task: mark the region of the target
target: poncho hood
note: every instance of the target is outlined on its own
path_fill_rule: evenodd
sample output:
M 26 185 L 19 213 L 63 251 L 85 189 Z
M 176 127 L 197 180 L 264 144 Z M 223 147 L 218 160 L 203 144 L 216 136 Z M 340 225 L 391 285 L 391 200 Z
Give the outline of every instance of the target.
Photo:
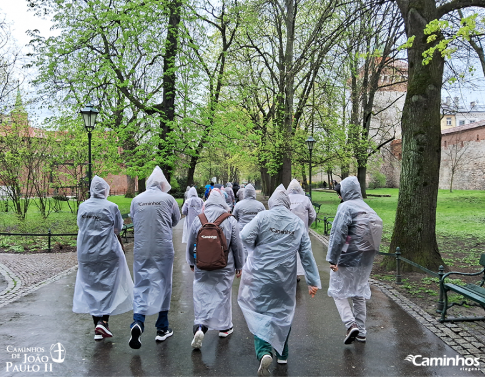
M 90 188 L 90 193 L 91 197 L 103 199 L 106 199 L 109 195 L 110 187 L 105 180 L 100 177 L 96 175 L 95 176 L 92 180 Z
M 305 195 L 305 194 L 299 182 L 295 179 L 293 179 L 290 183 L 288 187 L 287 192 L 289 194 L 298 194 Z
M 289 198 L 283 185 L 284 184 L 280 184 L 275 190 L 268 202 L 268 208 L 271 209 L 274 207 L 279 206 L 284 206 L 288 209 L 290 209 L 290 207 L 291 203 Z
M 351 176 L 346 178 L 340 183 L 341 187 L 341 196 L 344 201 L 353 200 L 363 199 L 362 197 L 360 185 L 356 176 Z
M 244 189 L 244 199 L 256 199 L 256 191 L 254 187 L 250 184 L 248 184 Z
M 163 172 L 159 166 L 156 166 L 147 181 L 147 189 L 156 188 L 160 189 L 161 191 L 166 193 L 166 192 L 170 191 L 171 187 L 171 186 L 168 181 L 165 177 L 163 173 Z

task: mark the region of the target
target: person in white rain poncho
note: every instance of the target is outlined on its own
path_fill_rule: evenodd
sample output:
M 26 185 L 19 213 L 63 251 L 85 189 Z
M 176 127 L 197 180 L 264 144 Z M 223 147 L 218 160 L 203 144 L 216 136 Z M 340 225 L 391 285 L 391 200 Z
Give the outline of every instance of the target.
M 188 199 L 189 195 L 189 191 L 191 187 L 189 186 L 188 185 L 184 194 L 184 202 Z
M 343 202 L 339 206 L 333 222 L 326 259 L 330 264 L 331 271 L 328 295 L 333 297 L 342 320 L 347 330 L 343 343 L 350 344 L 355 340 L 365 342 L 366 338 L 365 322 L 366 318 L 366 300 L 370 298 L 371 293 L 368 281 L 372 268 L 374 258 L 379 249 L 382 233 L 382 221 L 376 213 L 363 201 L 359 182 L 356 177 L 352 176 L 343 180 L 340 185 L 340 194 L 337 185 L 336 190 Z M 352 302 L 352 308 L 348 302 L 349 297 Z
M 245 185 L 242 185 L 238 190 L 236 193 L 236 194 L 238 201 L 242 201 L 244 198 L 244 193 Z
M 303 220 L 307 231 L 308 232 L 310 226 L 314 221 L 316 217 L 316 213 L 310 199 L 305 194 L 299 183 L 296 179 L 293 179 L 288 186 L 287 191 L 291 203 L 290 207 L 290 211 Z M 304 270 L 300 260 L 299 256 L 297 256 L 297 275 L 304 275 Z
M 130 211 L 134 226 L 134 254 L 133 271 L 135 284 L 133 305 L 134 321 L 131 325 L 131 337 L 129 341 L 130 347 L 136 349 L 141 347 L 141 334 L 144 330 L 145 315 L 159 314 L 156 324 L 157 332 L 156 341 L 163 341 L 174 333 L 169 327 L 168 316 L 172 290 L 172 277 L 174 254 L 172 235 L 172 227 L 176 226 L 181 217 L 178 205 L 174 198 L 167 193 L 171 187 L 158 165 L 147 180 L 147 190 L 135 197 L 132 201 Z
M 219 337 L 224 338 L 233 333 L 232 312 L 232 287 L 234 276 L 240 277 L 243 261 L 243 252 L 237 221 L 231 216 L 223 221 L 220 226 L 223 232 L 229 250 L 227 263 L 226 267 L 210 271 L 198 269 L 194 255 L 194 249 L 197 239 L 197 235 L 202 226 L 200 218 L 196 217 L 192 224 L 186 251 L 187 261 L 194 273 L 193 290 L 194 313 L 195 317 L 193 329 L 194 336 L 192 343 L 192 348 L 200 348 L 205 334 L 209 329 L 219 330 Z M 230 211 L 219 189 L 213 189 L 208 199 L 205 203 L 204 213 L 209 223 L 214 222 L 219 216 Z
M 260 212 L 250 223 L 245 226 L 241 233 L 243 244 L 249 251 L 248 257 L 243 269 L 238 298 L 238 302 L 243 313 L 249 329 L 254 336 L 254 340 L 257 358 L 260 362 L 258 374 L 265 375 L 269 373 L 268 368 L 272 361 L 272 352 L 274 347 L 279 364 L 286 364 L 288 357 L 288 339 L 295 311 L 296 301 L 296 255 L 299 254 L 306 273 L 306 277 L 310 295 L 314 295 L 321 288 L 321 284 L 317 266 L 313 256 L 310 239 L 303 222 L 290 211 L 290 200 L 281 184 L 268 201 L 269 210 Z
M 260 212 L 265 210 L 264 205 L 256 199 L 256 192 L 254 188 L 250 183 L 244 188 L 244 199 L 238 202 L 235 206 L 233 211 L 233 215 L 238 222 L 240 231 Z
M 202 207 L 204 203 L 202 199 L 198 197 L 196 187 L 191 187 L 188 193 L 188 198 L 185 202 L 182 208 L 182 214 L 186 216 L 184 222 L 182 241 L 182 243 L 187 243 L 189 233 L 191 225 L 195 217 L 201 213 Z
M 231 211 L 233 210 L 235 203 L 235 196 L 233 191 L 233 187 L 231 182 L 229 182 L 226 184 L 226 188 L 224 189 L 227 194 L 226 201 Z
M 90 191 L 91 197 L 79 206 L 77 218 L 77 224 L 79 228 L 77 243 L 78 268 L 73 301 L 73 312 L 80 313 L 90 313 L 93 318 L 95 329 L 95 340 L 113 336 L 108 325 L 109 316 L 123 313 L 132 310 L 133 292 L 133 284 L 119 237 L 119 233 L 123 225 L 122 217 L 117 205 L 107 200 L 109 193 L 109 186 L 102 178 L 95 176 L 91 183 Z
M 251 184 L 248 184 L 244 190 L 244 199 L 236 204 L 233 211 L 233 215 L 238 222 L 239 226 L 239 231 L 241 231 L 244 227 L 247 224 L 260 212 L 265 210 L 264 205 L 256 199 L 256 192 L 254 188 Z M 245 255 L 245 260 L 247 257 L 247 251 L 243 244 Z

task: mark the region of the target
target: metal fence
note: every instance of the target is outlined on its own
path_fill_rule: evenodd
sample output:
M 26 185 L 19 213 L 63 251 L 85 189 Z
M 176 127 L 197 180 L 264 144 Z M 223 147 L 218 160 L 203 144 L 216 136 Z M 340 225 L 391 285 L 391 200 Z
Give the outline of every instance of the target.
M 379 255 L 394 256 L 396 259 L 396 284 L 402 284 L 401 267 L 401 262 L 407 263 L 421 270 L 434 277 L 440 278 L 444 270 L 443 266 L 440 266 L 440 272 L 437 273 L 426 268 L 406 258 L 401 256 L 400 248 L 398 246 L 395 253 L 390 253 L 378 252 Z
M 61 236 L 76 236 L 79 234 L 77 233 L 65 233 L 55 234 L 51 233 L 51 231 L 49 228 L 48 233 L 44 234 L 40 234 L 36 233 L 37 234 L 29 233 L 6 233 L 0 232 L 0 236 L 41 236 L 48 237 L 48 252 L 52 252 L 51 243 L 51 239 L 52 237 Z

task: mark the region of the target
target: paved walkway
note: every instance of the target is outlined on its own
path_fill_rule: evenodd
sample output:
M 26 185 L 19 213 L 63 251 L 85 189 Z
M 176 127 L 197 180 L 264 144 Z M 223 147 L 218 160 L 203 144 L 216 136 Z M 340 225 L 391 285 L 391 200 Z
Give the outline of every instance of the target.
M 252 339 L 236 301 L 239 280 L 235 280 L 233 288 L 233 317 L 235 332 L 228 339 L 219 339 L 216 332 L 208 332 L 201 351 L 193 351 L 190 346 L 193 317 L 192 292 L 192 274 L 185 262 L 184 246 L 176 241 L 172 303 L 169 318 L 175 335 L 159 345 L 154 341 L 156 316 L 148 317 L 141 350 L 132 350 L 127 345 L 131 313 L 113 316 L 109 323 L 115 337 L 94 343 L 91 316 L 71 313 L 75 276 L 75 267 L 64 266 L 64 271 L 41 282 L 29 278 L 24 286 L 22 276 L 41 269 L 42 263 L 26 263 L 27 259 L 18 258 L 19 264 L 16 268 L 11 260 L 9 270 L 1 269 L 11 289 L 2 291 L 1 297 L 10 295 L 3 303 L 0 326 L 0 367 L 4 376 L 26 376 L 26 367 L 31 369 L 28 375 L 79 376 L 179 376 L 255 376 L 258 364 L 255 359 Z M 309 297 L 305 284 L 300 283 L 297 290 L 297 309 L 290 340 L 290 357 L 288 366 L 272 365 L 272 375 L 291 376 L 347 376 L 482 375 L 481 371 L 467 370 L 454 366 L 417 366 L 404 358 L 418 356 L 417 363 L 421 363 L 426 357 L 455 359 L 465 355 L 476 355 L 484 345 L 456 325 L 440 325 L 387 286 L 376 283 L 372 289 L 373 296 L 368 303 L 368 343 L 343 346 L 344 330 L 333 302 L 325 293 L 328 286 L 328 266 L 324 259 L 326 251 L 325 238 L 312 236 L 313 251 L 321 274 L 323 288 L 313 300 Z M 60 347 L 57 343 L 62 343 L 60 354 L 66 356 L 63 363 L 52 362 Z M 174 240 L 181 240 L 182 222 L 174 230 Z M 132 262 L 132 243 L 128 248 L 127 256 L 130 267 Z M 16 281 L 20 288 L 11 287 L 11 281 Z M 48 263 L 65 263 L 53 258 Z M 23 269 L 23 275 L 16 272 Z

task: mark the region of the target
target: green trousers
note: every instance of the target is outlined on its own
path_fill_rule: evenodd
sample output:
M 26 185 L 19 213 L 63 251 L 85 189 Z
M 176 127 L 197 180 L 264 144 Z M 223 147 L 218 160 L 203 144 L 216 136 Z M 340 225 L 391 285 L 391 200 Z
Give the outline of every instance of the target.
M 258 361 L 266 354 L 273 355 L 273 348 L 270 343 L 267 342 L 254 335 L 254 342 L 256 354 Z M 286 339 L 282 355 L 281 355 L 275 350 L 278 359 L 287 360 L 288 358 L 288 342 L 289 336 L 291 332 L 291 327 Z

